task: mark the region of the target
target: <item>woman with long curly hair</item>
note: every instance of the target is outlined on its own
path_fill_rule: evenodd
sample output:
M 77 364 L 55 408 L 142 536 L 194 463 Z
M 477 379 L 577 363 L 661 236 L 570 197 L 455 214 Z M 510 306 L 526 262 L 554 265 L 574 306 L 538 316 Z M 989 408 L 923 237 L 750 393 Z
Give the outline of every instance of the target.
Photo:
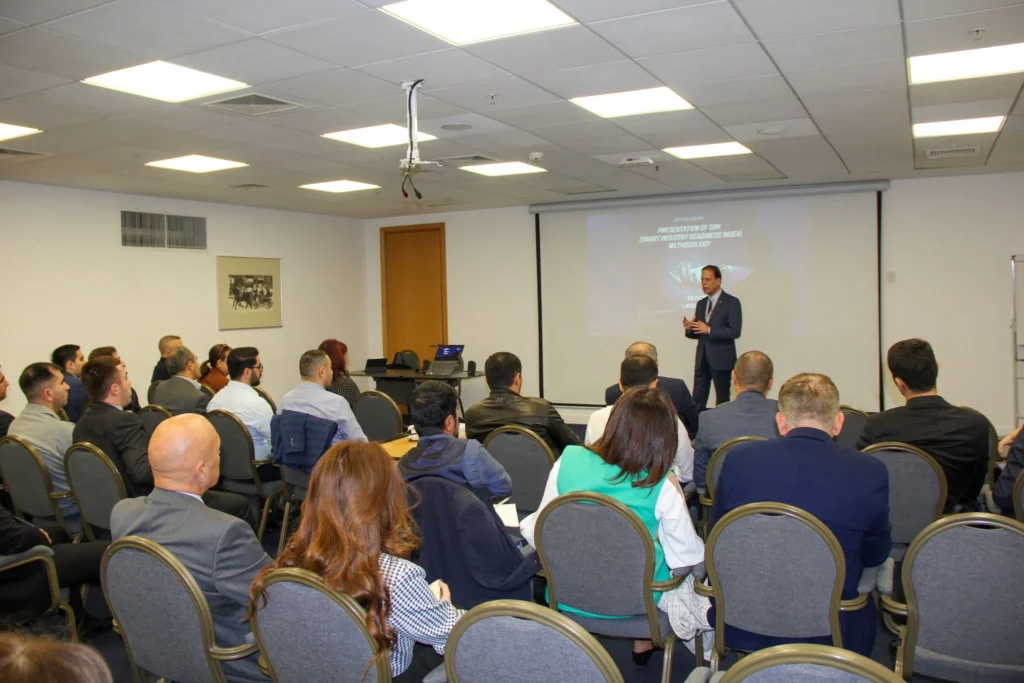
M 374 662 L 380 665 L 388 657 L 394 682 L 418 681 L 441 662 L 448 634 L 464 612 L 452 607 L 449 588 L 441 582 L 441 599 L 435 597 L 426 581 L 424 570 L 406 559 L 420 544 L 408 507 L 405 484 L 395 464 L 379 444 L 343 441 L 330 448 L 313 468 L 298 530 L 288 538 L 284 552 L 258 575 L 250 589 L 250 616 L 260 609 L 266 599 L 264 581 L 267 574 L 276 568 L 301 568 L 319 575 L 327 586 L 356 600 L 366 610 L 366 625 L 376 644 Z M 414 642 L 432 646 L 437 655 L 425 647 L 414 647 Z

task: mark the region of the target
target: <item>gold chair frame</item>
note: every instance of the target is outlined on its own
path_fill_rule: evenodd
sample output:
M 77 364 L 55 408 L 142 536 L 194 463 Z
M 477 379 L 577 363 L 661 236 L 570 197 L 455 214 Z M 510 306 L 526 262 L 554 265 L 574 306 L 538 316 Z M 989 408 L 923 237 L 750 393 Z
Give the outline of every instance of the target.
M 80 535 L 70 530 L 59 507 L 58 501 L 71 498 L 73 494 L 70 490 L 66 492 L 56 492 L 53 487 L 52 476 L 41 457 L 33 446 L 24 440 L 13 435 L 0 438 L 0 445 L 7 443 L 14 443 L 26 450 L 35 461 L 43 476 L 44 486 L 52 513 L 58 524 L 62 528 L 74 539 Z M 15 514 L 21 517 L 22 513 L 15 500 L 11 484 L 0 467 L 0 478 L 3 482 L 5 489 L 11 494 L 11 501 Z
M 759 672 L 775 666 L 795 664 L 806 664 L 829 667 L 862 677 L 876 683 L 899 683 L 900 679 L 892 671 L 875 661 L 848 650 L 816 644 L 787 644 L 771 647 L 748 655 L 732 666 L 723 676 L 720 683 L 738 683 Z
M 128 497 L 124 481 L 120 473 L 110 459 L 100 448 L 89 442 L 76 442 L 71 445 L 65 453 L 64 458 L 65 475 L 69 485 L 72 497 L 80 512 L 82 508 L 77 490 L 75 486 L 69 465 L 71 457 L 75 452 L 86 452 L 97 458 L 110 472 L 112 478 L 116 483 L 121 501 Z M 80 518 L 85 536 L 90 541 L 97 540 L 92 526 L 82 514 Z

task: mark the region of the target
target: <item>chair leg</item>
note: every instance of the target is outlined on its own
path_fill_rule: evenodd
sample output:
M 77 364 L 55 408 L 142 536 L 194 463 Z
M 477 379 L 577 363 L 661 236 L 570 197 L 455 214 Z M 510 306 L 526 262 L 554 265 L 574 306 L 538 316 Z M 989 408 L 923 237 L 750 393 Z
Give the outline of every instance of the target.
M 695 638 L 695 666 L 699 668 L 704 666 L 704 662 L 703 651 L 704 647 L 703 640 L 703 632 L 697 631 Z
M 79 641 L 76 619 L 76 616 L 74 610 L 68 602 L 62 601 L 58 607 L 58 610 L 63 612 L 66 620 L 69 640 L 73 643 L 78 643 Z
M 270 509 L 274 500 L 281 491 L 276 491 L 266 498 L 263 506 L 257 534 L 258 539 L 262 542 Z
M 673 633 L 664 639 L 663 643 L 664 647 L 664 657 L 661 683 L 670 683 L 672 675 L 672 669 L 674 650 L 677 640 L 675 634 Z
M 280 556 L 284 549 L 287 536 L 290 518 L 291 504 L 291 500 L 287 498 L 285 504 L 278 548 L 277 555 Z

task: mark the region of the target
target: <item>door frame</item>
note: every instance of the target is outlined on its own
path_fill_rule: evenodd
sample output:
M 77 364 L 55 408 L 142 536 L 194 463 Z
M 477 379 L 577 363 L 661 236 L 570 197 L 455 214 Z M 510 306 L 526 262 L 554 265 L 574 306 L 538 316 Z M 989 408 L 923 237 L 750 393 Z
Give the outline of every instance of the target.
M 447 291 L 446 245 L 445 222 L 435 223 L 383 227 L 379 229 L 381 282 L 382 320 L 382 348 L 387 356 L 388 324 L 387 268 L 386 235 L 407 232 L 434 231 L 440 232 L 440 250 L 442 337 L 439 343 L 448 344 Z

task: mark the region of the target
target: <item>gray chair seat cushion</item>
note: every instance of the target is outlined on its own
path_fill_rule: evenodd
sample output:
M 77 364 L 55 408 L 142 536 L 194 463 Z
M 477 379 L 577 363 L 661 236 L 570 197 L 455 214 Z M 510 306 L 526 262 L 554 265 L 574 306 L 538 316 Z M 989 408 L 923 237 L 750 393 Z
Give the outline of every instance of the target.
M 915 677 L 922 675 L 966 683 L 1021 683 L 1024 679 L 1024 666 L 1000 665 L 966 660 L 939 654 L 919 646 L 915 649 L 914 660 L 914 671 Z
M 650 626 L 646 615 L 640 615 L 632 617 L 611 619 L 604 619 L 583 617 L 569 612 L 561 612 L 584 628 L 589 632 L 604 636 L 643 639 L 650 639 Z M 668 615 L 660 610 L 656 610 L 663 637 L 673 633 Z
M 244 495 L 254 496 L 258 494 L 257 488 L 255 483 L 251 481 L 245 481 L 223 478 L 220 485 L 223 490 Z M 282 481 L 276 480 L 277 481 L 264 482 L 262 485 L 264 493 L 268 496 L 280 490 L 283 485 Z

